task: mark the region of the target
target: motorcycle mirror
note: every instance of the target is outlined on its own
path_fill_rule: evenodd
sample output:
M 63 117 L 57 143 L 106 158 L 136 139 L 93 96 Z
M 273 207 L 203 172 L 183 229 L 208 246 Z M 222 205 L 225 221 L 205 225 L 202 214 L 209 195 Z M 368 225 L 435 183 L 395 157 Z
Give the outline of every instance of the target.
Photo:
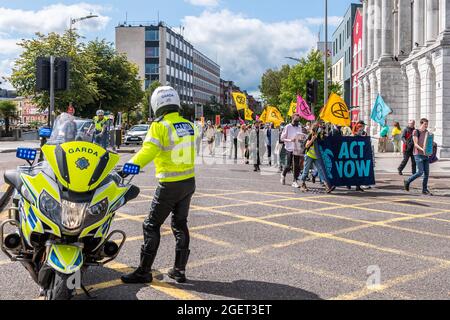
M 129 163 L 127 163 L 123 166 L 122 171 L 123 173 L 129 175 L 138 175 L 140 172 L 140 166 L 138 165 L 133 164 Z

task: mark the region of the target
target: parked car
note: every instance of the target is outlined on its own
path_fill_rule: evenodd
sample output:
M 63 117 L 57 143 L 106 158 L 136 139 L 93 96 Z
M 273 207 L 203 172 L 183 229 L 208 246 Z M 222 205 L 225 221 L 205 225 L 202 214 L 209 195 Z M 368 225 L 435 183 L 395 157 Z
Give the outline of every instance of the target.
M 75 122 L 77 126 L 77 135 L 76 139 L 77 141 L 81 141 L 92 142 L 93 140 L 94 131 L 95 127 L 93 120 L 89 119 L 76 119 Z
M 142 144 L 149 130 L 150 126 L 145 124 L 141 124 L 143 125 L 138 125 L 134 126 L 129 130 L 126 132 L 124 142 L 125 145 L 134 144 Z

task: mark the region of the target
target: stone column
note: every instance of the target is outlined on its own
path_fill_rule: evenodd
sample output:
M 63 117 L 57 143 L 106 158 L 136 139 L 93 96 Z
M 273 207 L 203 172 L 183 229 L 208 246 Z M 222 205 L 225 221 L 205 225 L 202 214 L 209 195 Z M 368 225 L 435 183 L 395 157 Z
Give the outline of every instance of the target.
M 424 1 L 426 0 L 412 0 L 414 1 L 413 10 L 413 45 L 414 51 L 418 51 L 424 44 L 424 26 L 425 18 L 424 11 L 425 7 L 424 6 Z
M 367 63 L 368 57 L 368 0 L 364 0 L 363 3 L 363 53 L 363 60 L 362 67 L 364 68 L 369 64 Z
M 398 26 L 398 47 L 399 49 L 398 54 L 400 58 L 405 57 L 411 53 L 412 47 L 412 35 L 411 14 L 412 16 L 411 7 L 411 0 L 399 0 L 399 4 L 398 8 L 399 12 L 398 15 L 399 19 Z
M 433 44 L 437 37 L 439 32 L 439 4 L 438 0 L 427 0 L 426 7 L 426 37 L 427 45 Z
M 382 0 L 382 29 L 381 33 L 382 37 L 382 59 L 386 59 L 390 60 L 393 55 L 393 0 Z
M 450 0 L 440 0 L 439 3 L 439 18 L 440 16 L 439 23 L 439 38 L 441 41 L 444 39 L 450 38 Z
M 381 54 L 381 46 L 382 40 L 381 42 L 382 32 L 382 21 L 381 8 L 382 0 L 375 0 L 374 5 L 375 3 L 374 11 L 375 9 L 374 18 L 374 61 L 376 61 L 380 58 Z
M 367 36 L 367 66 L 369 66 L 373 61 L 374 39 L 373 15 L 374 11 L 374 1 L 376 0 L 368 0 L 367 15 L 367 31 L 368 29 Z

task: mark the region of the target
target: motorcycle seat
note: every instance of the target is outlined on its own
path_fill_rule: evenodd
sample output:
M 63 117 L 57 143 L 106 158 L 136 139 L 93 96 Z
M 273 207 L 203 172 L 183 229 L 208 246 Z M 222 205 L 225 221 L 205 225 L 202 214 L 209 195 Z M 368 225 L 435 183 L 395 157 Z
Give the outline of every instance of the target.
M 15 189 L 20 190 L 23 184 L 23 183 L 20 177 L 20 173 L 15 170 L 9 170 L 4 173 L 4 182 L 14 187 Z

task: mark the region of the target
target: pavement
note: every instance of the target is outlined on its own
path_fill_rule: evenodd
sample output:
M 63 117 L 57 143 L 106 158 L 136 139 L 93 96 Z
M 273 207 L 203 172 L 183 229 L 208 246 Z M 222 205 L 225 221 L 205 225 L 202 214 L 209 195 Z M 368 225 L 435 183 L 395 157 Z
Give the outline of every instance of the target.
M 170 219 L 163 225 L 161 245 L 154 266 L 155 281 L 150 285 L 125 285 L 120 282 L 120 276 L 138 265 L 139 248 L 142 242 L 142 225 L 157 184 L 152 165 L 133 180 L 141 189 L 141 196 L 119 210 L 112 228 L 126 231 L 127 241 L 116 261 L 103 268 L 90 268 L 83 279 L 86 285 L 98 299 L 129 300 L 187 300 L 242 299 L 309 300 L 328 299 L 333 300 L 378 299 L 439 299 L 446 300 L 450 298 L 450 232 L 450 198 L 444 189 L 436 190 L 438 195 L 433 197 L 422 196 L 419 189 L 414 189 L 409 193 L 402 192 L 401 179 L 395 172 L 396 158 L 381 157 L 377 162 L 377 187 L 362 193 L 340 189 L 331 194 L 326 194 L 321 186 L 310 184 L 311 191 L 307 193 L 279 184 L 279 174 L 263 165 L 261 173 L 255 173 L 240 160 L 236 164 L 221 156 L 213 157 L 206 156 L 197 160 L 197 191 L 192 202 L 189 221 L 192 251 L 187 273 L 189 280 L 186 284 L 177 284 L 165 275 L 174 262 L 174 241 L 170 226 Z M 0 299 L 37 299 L 38 288 L 21 265 L 9 261 L 0 253 Z M 433 171 L 430 182 L 449 181 L 447 172 Z M 132 155 L 124 154 L 121 162 L 126 162 Z M 74 299 L 86 300 L 86 296 L 79 294 Z M 219 147 L 217 154 L 223 153 Z

